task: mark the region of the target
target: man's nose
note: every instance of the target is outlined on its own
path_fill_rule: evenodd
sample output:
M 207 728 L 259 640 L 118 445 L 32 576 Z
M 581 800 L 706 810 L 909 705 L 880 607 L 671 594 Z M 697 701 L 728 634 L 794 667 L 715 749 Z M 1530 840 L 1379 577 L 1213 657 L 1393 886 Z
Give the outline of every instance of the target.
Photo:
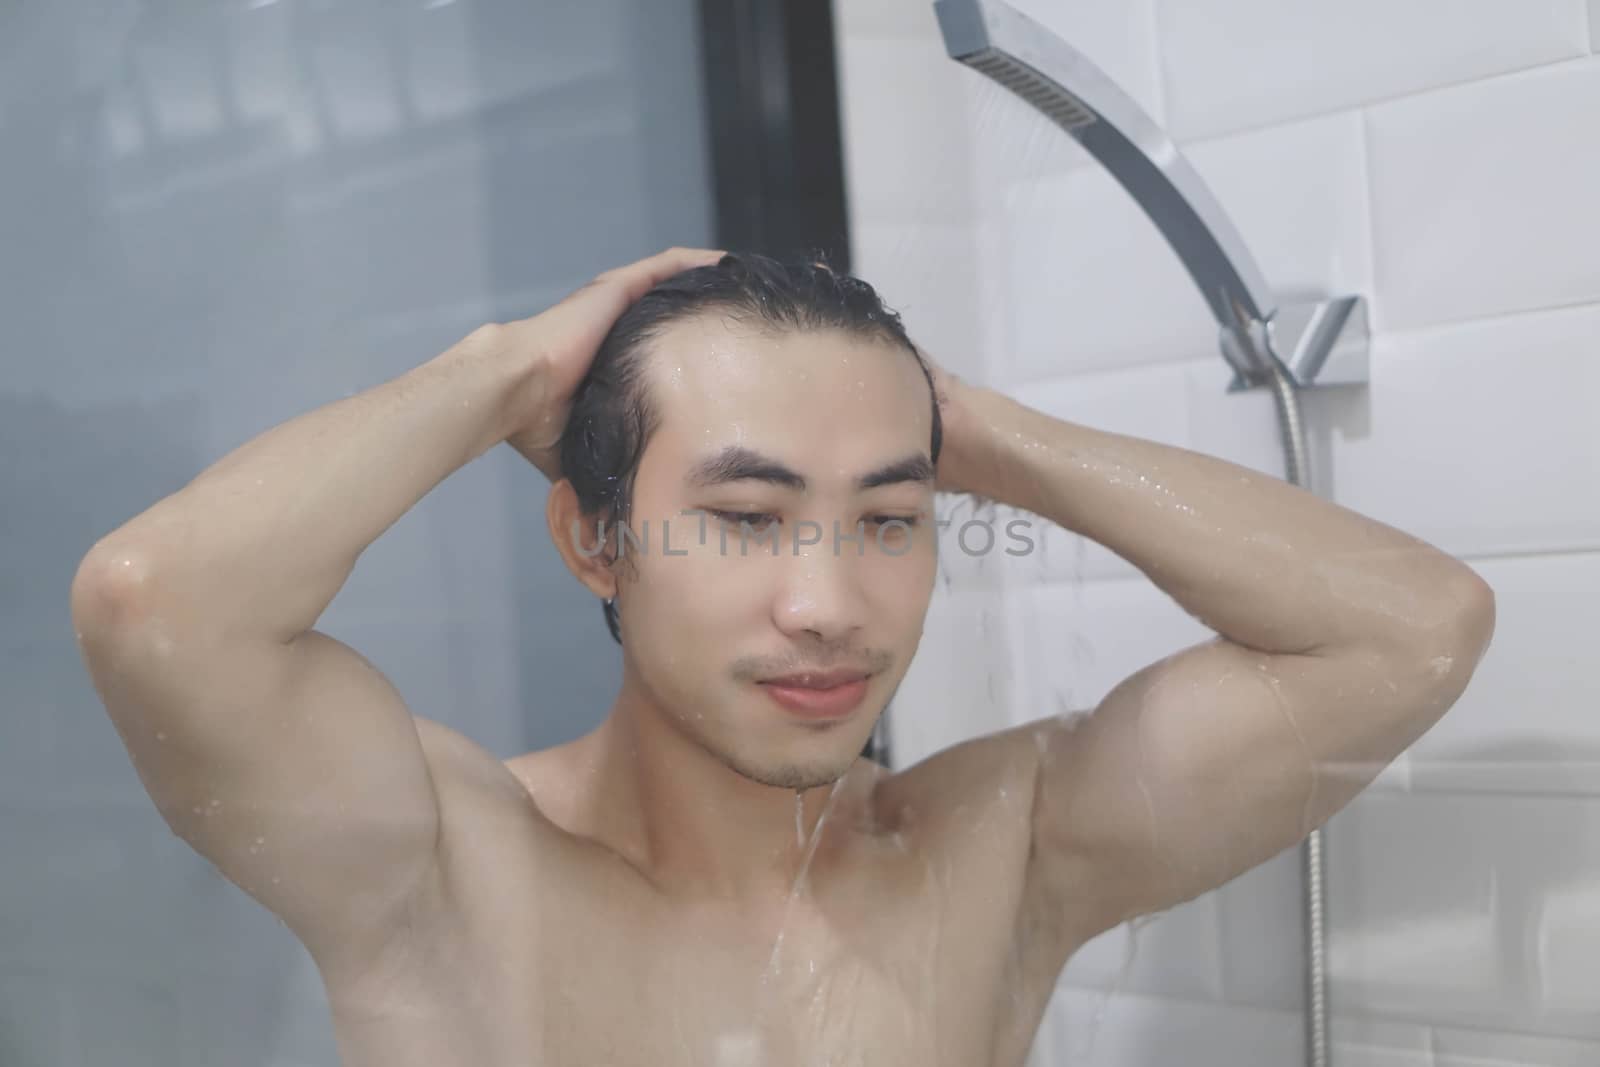
M 853 553 L 842 549 L 836 553 L 832 544 L 825 536 L 819 544 L 783 545 L 783 554 L 789 556 L 775 606 L 776 622 L 781 631 L 794 636 L 809 633 L 825 641 L 841 640 L 864 625 L 866 608 Z

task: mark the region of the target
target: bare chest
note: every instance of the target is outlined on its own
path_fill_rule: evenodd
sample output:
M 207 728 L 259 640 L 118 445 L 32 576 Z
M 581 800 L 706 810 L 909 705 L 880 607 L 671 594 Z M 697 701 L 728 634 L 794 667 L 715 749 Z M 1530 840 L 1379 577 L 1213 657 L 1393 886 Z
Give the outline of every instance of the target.
M 536 864 L 505 853 L 483 864 L 476 886 L 387 982 L 388 1004 L 335 1014 L 346 1064 L 500 1067 L 576 1064 L 797 1067 L 1018 1064 L 1025 1054 L 1049 991 L 1026 989 L 1014 967 L 1014 903 L 987 864 L 988 883 L 958 875 L 957 857 L 908 854 L 864 859 L 851 875 L 820 886 L 803 885 L 779 906 L 758 910 L 667 902 L 632 880 L 619 864 L 591 864 L 557 887 L 536 877 Z

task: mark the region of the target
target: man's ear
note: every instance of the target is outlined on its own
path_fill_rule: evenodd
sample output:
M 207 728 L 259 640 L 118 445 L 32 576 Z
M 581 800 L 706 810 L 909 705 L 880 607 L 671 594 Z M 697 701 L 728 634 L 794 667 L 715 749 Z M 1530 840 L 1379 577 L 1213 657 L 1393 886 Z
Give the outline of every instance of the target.
M 607 546 L 617 535 L 607 524 L 603 529 L 597 517 L 581 515 L 577 495 L 569 480 L 561 478 L 552 485 L 547 501 L 546 515 L 549 532 L 568 569 L 597 597 L 604 599 L 616 596 L 617 582 L 611 570 Z

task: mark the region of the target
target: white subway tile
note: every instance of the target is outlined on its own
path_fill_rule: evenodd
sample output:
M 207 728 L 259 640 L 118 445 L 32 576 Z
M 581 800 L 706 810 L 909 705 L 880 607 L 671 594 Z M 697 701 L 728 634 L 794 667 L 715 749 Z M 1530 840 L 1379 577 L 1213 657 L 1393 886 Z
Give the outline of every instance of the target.
M 1005 601 L 999 591 L 947 589 L 937 584 L 917 652 L 889 708 L 894 765 L 903 768 L 961 741 L 1011 725 L 1010 664 Z
M 1295 845 L 1214 891 L 1219 918 L 1224 997 L 1228 1002 L 1295 1011 L 1303 1010 L 1305 961 L 1301 848 Z
M 1454 1027 L 1436 1027 L 1433 1035 L 1437 1060 L 1429 1067 L 1591 1067 L 1600 1062 L 1600 1043 L 1528 1034 L 1463 1029 Z
M 1374 345 L 1371 386 L 1361 390 L 1310 391 L 1303 395 L 1306 419 L 1318 453 L 1331 449 L 1332 466 L 1323 466 L 1324 485 L 1333 500 L 1461 556 L 1600 548 L 1600 495 L 1577 487 L 1593 487 L 1600 464 L 1600 436 L 1593 418 L 1594 398 L 1600 395 L 1600 362 L 1594 358 L 1594 338 L 1600 335 L 1600 305 L 1458 325 L 1451 328 L 1378 337 Z
M 965 119 L 973 139 L 975 188 L 980 212 L 995 214 L 1001 210 L 1006 189 L 1014 182 L 1092 166 L 1093 158 L 1074 138 L 1012 92 L 975 71 L 962 78 L 966 109 Z
M 1027 582 L 1020 575 L 1027 559 L 1038 547 L 1032 543 L 1046 524 L 1035 516 L 983 502 L 965 494 L 939 494 L 935 507 L 939 581 L 953 589 L 1006 590 Z
M 975 225 L 865 223 L 852 231 L 852 273 L 875 287 L 888 306 L 899 313 L 911 338 L 943 368 L 963 377 L 980 382 L 985 374 L 981 339 L 979 302 L 974 298 L 978 235 Z
M 1454 804 L 1440 798 L 1371 793 L 1360 796 L 1326 825 L 1328 961 L 1330 994 L 1356 1013 L 1430 1019 L 1475 1007 L 1489 1008 L 1515 993 L 1518 974 L 1508 974 L 1500 947 L 1495 881 L 1496 845 L 1507 843 L 1507 811 L 1497 806 Z M 1474 826 L 1472 816 L 1482 816 L 1486 822 Z
M 995 211 L 983 211 L 974 232 L 975 256 L 972 266 L 973 288 L 967 302 L 973 305 L 979 334 L 982 373 L 972 380 L 992 387 L 1000 382 L 1009 362 L 1014 343 L 1015 329 L 1011 312 L 1014 298 L 1009 281 L 1010 252 L 1004 222 Z
M 1600 1038 L 1600 856 L 1600 807 L 1588 807 L 1590 822 L 1580 837 L 1570 843 L 1573 848 L 1586 848 L 1590 854 L 1588 880 L 1546 886 L 1534 921 L 1536 952 L 1535 995 L 1541 1022 L 1564 1029 L 1580 1019 L 1588 1020 L 1587 1032 Z
M 1165 240 L 1124 190 L 1099 168 L 1091 168 L 1010 185 L 1005 195 L 1000 222 L 1010 254 L 1005 272 L 1012 299 L 1006 313 L 1013 317 L 1012 350 L 996 362 L 996 381 L 1008 385 L 1068 375 L 1208 355 L 1217 351 L 1216 330 L 1196 287 Z
M 1121 580 L 1099 580 L 1067 585 L 1051 583 L 1020 592 L 1018 614 L 1023 662 L 1029 664 L 1028 691 L 1036 706 L 1032 718 L 1095 707 L 1113 687 L 1133 673 L 1163 657 L 1213 637 L 1213 631 L 1180 609 L 1177 604 L 1144 578 Z
M 1149 1064 L 1182 1064 L 1186 1067 L 1237 1067 L 1241 1065 L 1298 1063 L 1303 1055 L 1303 1019 L 1296 1013 L 1216 1003 L 1199 1003 L 1177 999 L 1118 994 L 1059 987 L 1041 1026 L 1041 1039 L 1049 1042 L 1050 1063 L 1090 1067 L 1130 1067 Z
M 1016 382 L 1148 362 L 1214 355 L 1221 366 L 1215 323 L 1173 251 L 1131 198 L 1105 172 L 1091 170 L 1010 185 L 1002 223 L 1011 235 L 1011 315 L 1016 321 L 1010 366 L 997 362 L 1003 381 Z M 1273 295 L 1281 300 L 1371 291 L 1371 269 L 1363 139 L 1359 115 L 1340 115 L 1195 145 L 1188 157 L 1252 253 Z
M 1600 59 L 1584 60 L 1419 96 L 1371 109 L 1369 117 L 1379 327 L 1394 329 L 1600 299 L 1600 257 L 1594 254 L 1592 235 L 1600 228 L 1600 142 L 1580 117 L 1600 111 Z M 1468 21 L 1451 17 L 1440 22 L 1454 24 Z
M 1572 985 L 1580 956 L 1539 955 L 1551 921 L 1569 937 L 1590 905 L 1551 895 L 1555 886 L 1590 887 L 1600 882 L 1600 801 L 1581 798 L 1382 793 L 1368 791 L 1330 821 L 1327 839 L 1330 998 L 1357 1014 L 1428 1020 L 1437 1024 L 1540 1032 L 1585 1039 L 1600 1036 L 1600 1016 L 1572 1009 L 1582 985 Z M 1550 961 L 1552 1000 L 1541 1004 L 1534 992 L 1543 961 Z
M 1332 1061 L 1343 1067 L 1437 1067 L 1432 1057 L 1432 1034 L 1427 1026 L 1361 1017 L 1342 1009 L 1330 1013 L 1328 1021 L 1328 1036 Z M 1304 974 L 1298 976 L 1298 984 L 1304 986 Z
M 1188 145 L 1186 154 L 1238 230 L 1276 299 L 1285 302 L 1298 298 L 1371 293 L 1372 280 L 1364 132 L 1360 113 L 1344 113 Z
M 1471 565 L 1495 589 L 1497 614 L 1494 637 L 1470 684 L 1452 709 L 1410 748 L 1413 789 L 1537 793 L 1581 793 L 1600 797 L 1600 678 L 1586 668 L 1600 624 L 1595 592 L 1600 589 L 1600 553 L 1480 560 Z
M 864 37 L 841 40 L 838 77 L 850 221 L 853 227 L 876 223 L 927 223 L 948 225 L 975 220 L 972 175 L 972 139 L 963 117 L 965 113 L 963 78 L 971 74 L 926 43 Z
M 1157 0 L 1157 16 L 1171 127 L 1184 139 L 1318 113 L 1577 56 L 1585 52 L 1582 0 L 1533 0 L 1513 5 L 1490 0 L 1416 0 L 1400 6 L 1377 0 L 1355 0 L 1340 4 L 1284 4 L 1268 0 L 1218 0 L 1200 5 L 1184 0 Z
M 1075 953 L 1061 975 L 1061 982 L 1075 988 L 1207 1000 L 1223 1000 L 1221 947 L 1215 894 L 1205 894 L 1168 910 L 1127 922 L 1094 938 Z
M 929 43 L 941 41 L 933 3 L 929 0 L 834 0 L 833 9 L 836 38 L 840 40 L 870 37 Z

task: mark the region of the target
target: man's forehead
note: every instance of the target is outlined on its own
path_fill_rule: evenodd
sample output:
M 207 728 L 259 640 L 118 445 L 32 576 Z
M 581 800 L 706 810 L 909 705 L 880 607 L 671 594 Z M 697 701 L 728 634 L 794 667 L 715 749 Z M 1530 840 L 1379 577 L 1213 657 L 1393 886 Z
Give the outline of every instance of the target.
M 759 381 L 762 377 L 789 376 L 804 378 L 813 371 L 860 368 L 876 364 L 896 371 L 918 373 L 909 354 L 886 340 L 866 337 L 839 328 L 821 327 L 787 328 L 766 325 L 708 312 L 672 323 L 654 337 L 646 361 L 654 378 L 671 382 L 694 374 L 735 383 L 741 380 Z
M 920 450 L 926 455 L 931 431 L 931 395 L 911 352 L 837 330 L 763 331 L 750 324 L 701 315 L 662 332 L 648 357 L 647 379 L 657 418 L 657 433 L 671 442 L 673 464 L 699 464 L 729 446 L 743 446 L 814 476 L 814 482 L 856 478 Z

